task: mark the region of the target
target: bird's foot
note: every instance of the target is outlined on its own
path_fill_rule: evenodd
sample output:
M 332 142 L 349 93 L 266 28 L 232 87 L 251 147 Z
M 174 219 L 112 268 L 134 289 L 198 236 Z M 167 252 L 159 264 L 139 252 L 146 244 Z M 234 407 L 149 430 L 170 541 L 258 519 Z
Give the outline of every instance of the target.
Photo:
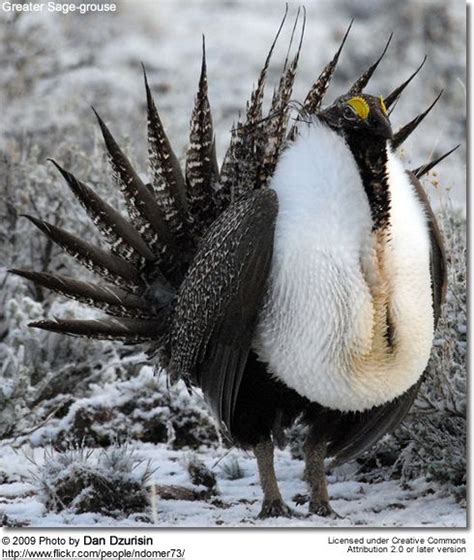
M 301 515 L 299 514 L 287 506 L 283 501 L 279 499 L 273 500 L 264 500 L 261 511 L 259 515 L 259 519 L 263 519 L 279 517 L 288 517 L 286 518 L 298 517 Z
M 310 501 L 309 508 L 309 513 L 315 514 L 319 516 L 324 517 L 335 519 L 343 519 L 343 517 L 333 510 L 329 502 L 325 501 Z

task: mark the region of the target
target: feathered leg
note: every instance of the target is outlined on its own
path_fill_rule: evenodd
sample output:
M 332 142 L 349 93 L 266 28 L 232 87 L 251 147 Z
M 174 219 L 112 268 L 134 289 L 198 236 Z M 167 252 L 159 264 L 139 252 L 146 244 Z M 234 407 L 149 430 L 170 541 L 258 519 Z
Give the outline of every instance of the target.
M 284 502 L 278 486 L 274 466 L 274 447 L 273 443 L 270 439 L 266 439 L 255 445 L 253 450 L 257 460 L 261 486 L 264 495 L 262 509 L 259 515 L 260 518 L 279 517 L 291 517 L 294 513 Z
M 324 464 L 327 448 L 327 443 L 320 436 L 314 428 L 310 428 L 307 435 L 304 447 L 306 465 L 305 474 L 310 487 L 309 512 L 324 517 L 331 517 L 335 518 L 340 517 L 332 508 L 329 502 L 329 497 Z

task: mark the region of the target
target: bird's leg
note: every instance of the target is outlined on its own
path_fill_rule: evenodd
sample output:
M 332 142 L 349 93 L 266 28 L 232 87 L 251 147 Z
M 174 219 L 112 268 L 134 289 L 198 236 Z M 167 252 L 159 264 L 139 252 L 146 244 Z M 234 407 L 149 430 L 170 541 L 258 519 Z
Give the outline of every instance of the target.
M 255 445 L 253 449 L 257 462 L 262 490 L 264 495 L 262 509 L 259 515 L 259 518 L 278 517 L 282 516 L 287 517 L 292 517 L 292 511 L 284 502 L 278 487 L 274 466 L 274 447 L 273 443 L 270 439 L 266 439 Z
M 326 441 L 318 438 L 314 432 L 310 430 L 306 439 L 304 448 L 306 464 L 305 475 L 310 487 L 309 512 L 325 517 L 340 517 L 332 508 L 329 502 L 329 497 L 325 472 L 324 461 L 326 456 L 327 446 Z

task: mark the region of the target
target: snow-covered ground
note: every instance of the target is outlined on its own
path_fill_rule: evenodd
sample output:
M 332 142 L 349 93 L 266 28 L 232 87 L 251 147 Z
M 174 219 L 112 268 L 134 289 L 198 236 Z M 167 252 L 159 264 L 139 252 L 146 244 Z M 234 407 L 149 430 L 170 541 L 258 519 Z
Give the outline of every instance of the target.
M 36 407 L 31 416 L 51 419 L 20 442 L 7 439 L 0 443 L 0 517 L 6 525 L 57 526 L 286 526 L 344 526 L 465 527 L 467 511 L 446 488 L 424 478 L 357 481 L 355 463 L 338 469 L 329 479 L 333 507 L 343 518 L 332 521 L 305 515 L 306 507 L 294 505 L 293 496 L 304 493 L 303 464 L 287 451 L 277 451 L 277 469 L 283 495 L 289 505 L 304 516 L 291 519 L 257 520 L 261 496 L 254 459 L 246 453 L 214 446 L 191 451 L 164 444 L 138 441 L 143 417 L 121 411 L 130 402 L 121 394 L 126 359 L 110 346 L 27 334 L 26 323 L 42 315 L 42 307 L 22 281 L 3 276 L 7 266 L 29 267 L 36 255 L 32 226 L 18 225 L 8 205 L 1 215 L 3 224 L 13 222 L 11 237 L 2 235 L 0 285 L 5 288 L 5 309 L 1 310 L 2 357 L 7 355 L 0 368 L 6 395 L 18 380 L 33 377 L 36 384 L 46 379 L 46 388 L 20 386 Z M 90 105 L 94 105 L 144 173 L 146 169 L 145 104 L 140 62 L 144 63 L 164 124 L 180 157 L 185 154 L 189 122 L 200 69 L 201 33 L 206 35 L 209 89 L 220 159 L 226 150 L 231 128 L 250 93 L 284 11 L 284 1 L 121 1 L 116 15 L 24 14 L 16 19 L 0 11 L 0 104 L 3 109 L 0 136 L 1 163 L 7 162 L 9 182 L 2 185 L 20 212 L 29 212 L 36 203 L 45 218 L 60 200 L 73 229 L 84 223 L 65 188 L 47 166 L 46 157 L 54 157 L 78 174 L 78 178 L 104 189 L 100 139 Z M 441 1 L 405 0 L 316 0 L 305 2 L 307 10 L 306 34 L 293 99 L 302 100 L 317 75 L 334 53 L 352 17 L 355 21 L 328 97 L 329 101 L 344 90 L 378 55 L 392 30 L 393 43 L 367 91 L 386 95 L 418 66 L 426 53 L 429 60 L 393 112 L 395 129 L 426 108 L 442 87 L 446 90 L 441 101 L 406 144 L 407 167 L 414 167 L 460 143 L 462 147 L 439 167 L 439 183 L 433 178 L 424 183 L 436 205 L 439 191 L 450 190 L 455 206 L 465 206 L 465 4 L 459 0 Z M 108 410 L 101 420 L 104 432 L 93 437 L 108 437 L 107 430 L 130 430 L 137 458 L 149 462 L 154 473 L 147 485 L 173 485 L 195 490 L 185 469 L 191 453 L 204 462 L 217 478 L 217 493 L 196 501 L 159 499 L 141 514 L 111 516 L 67 510 L 55 513 L 45 505 L 45 493 L 38 481 L 49 438 L 57 446 L 76 425 L 72 421 L 71 399 L 95 398 L 97 403 L 115 403 L 123 416 L 110 418 Z M 271 85 L 278 79 L 291 30 L 291 20 L 277 48 L 269 73 Z M 24 432 L 30 420 L 14 402 L 10 412 Z M 231 481 L 224 466 L 236 456 L 243 474 Z M 54 303 L 47 312 L 79 313 L 77 304 Z M 54 253 L 50 265 L 71 267 L 70 262 Z M 52 401 L 36 402 L 35 395 L 47 392 L 49 383 Z M 290 2 L 290 21 L 298 7 Z M 66 389 L 56 388 L 62 375 Z M 55 298 L 44 297 L 46 307 Z M 163 416 L 166 407 L 155 413 Z M 151 412 L 146 406 L 142 416 Z
M 230 453 L 237 457 L 242 471 L 242 478 L 229 480 L 221 464 L 232 459 L 227 450 L 221 449 L 194 452 L 193 455 L 214 472 L 217 479 L 217 493 L 205 500 L 163 500 L 156 496 L 154 511 L 117 518 L 92 513 L 74 514 L 70 512 L 54 513 L 48 512 L 37 494 L 37 487 L 31 480 L 36 467 L 24 459 L 26 455 L 41 467 L 44 450 L 22 449 L 16 452 L 4 446 L 0 450 L 3 465 L 8 465 L 8 470 L 16 473 L 19 482 L 0 484 L 0 515 L 6 514 L 10 524 L 47 527 L 76 526 L 105 526 L 128 527 L 142 526 L 179 527 L 249 526 L 314 527 L 466 527 L 466 511 L 443 489 L 422 479 L 412 481 L 402 488 L 398 481 L 385 481 L 377 483 L 360 483 L 352 480 L 353 468 L 341 468 L 329 477 L 329 491 L 334 509 L 343 518 L 334 520 L 307 514 L 306 506 L 294 504 L 293 497 L 306 492 L 306 486 L 302 479 L 304 462 L 292 459 L 288 451 L 278 451 L 276 455 L 276 467 L 284 499 L 302 517 L 260 520 L 261 495 L 255 461 L 250 455 L 235 451 Z M 150 462 L 151 469 L 156 469 L 156 478 L 160 485 L 175 485 L 189 489 L 197 489 L 191 482 L 184 463 L 189 459 L 189 452 L 171 451 L 166 445 L 136 444 L 136 457 Z M 154 492 L 149 488 L 150 496 Z

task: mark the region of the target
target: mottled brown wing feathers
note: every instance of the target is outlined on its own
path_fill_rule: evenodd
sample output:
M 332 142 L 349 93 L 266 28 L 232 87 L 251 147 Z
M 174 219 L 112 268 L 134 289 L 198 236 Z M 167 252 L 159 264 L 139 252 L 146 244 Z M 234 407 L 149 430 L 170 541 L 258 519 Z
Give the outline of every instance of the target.
M 171 358 L 170 367 L 181 376 L 189 378 L 202 387 L 205 396 L 218 419 L 230 428 L 233 410 L 243 370 L 248 355 L 258 313 L 264 292 L 272 254 L 274 230 L 278 204 L 274 190 L 266 189 L 251 193 L 229 207 L 213 225 L 203 242 L 178 294 L 171 334 Z

